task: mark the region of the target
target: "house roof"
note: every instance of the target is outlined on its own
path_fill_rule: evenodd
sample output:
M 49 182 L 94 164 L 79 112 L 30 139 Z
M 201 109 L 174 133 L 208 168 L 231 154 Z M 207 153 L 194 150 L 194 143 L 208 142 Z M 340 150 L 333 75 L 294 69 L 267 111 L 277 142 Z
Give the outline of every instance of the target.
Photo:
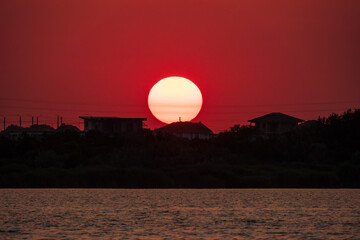
M 102 117 L 86 116 L 80 116 L 78 117 L 84 120 L 101 120 L 99 121 L 108 120 L 137 120 L 145 121 L 148 119 L 146 118 L 127 118 L 111 117 Z
M 43 124 L 39 125 L 35 124 L 27 128 L 27 131 L 37 131 L 44 132 L 53 131 L 54 129 L 54 128 L 48 125 Z
M 166 133 L 170 133 L 174 134 L 179 133 L 183 133 L 202 134 L 212 134 L 213 132 L 201 122 L 196 123 L 192 122 L 175 122 L 170 124 L 169 124 L 158 129 L 155 131 Z
M 279 112 L 275 112 L 273 113 L 267 114 L 263 116 L 258 117 L 250 120 L 247 122 L 255 122 L 253 123 L 260 122 L 303 122 L 304 120 L 287 115 Z
M 26 128 L 15 125 L 11 125 L 7 127 L 5 131 L 25 131 L 25 129 Z
M 59 132 L 68 132 L 66 131 L 73 132 L 80 132 L 79 128 L 75 127 L 77 126 L 63 124 L 57 128 L 56 131 Z
M 7 127 L 5 131 L 10 132 L 10 131 L 15 132 L 47 132 L 52 131 L 55 129 L 50 126 L 44 124 L 40 125 L 35 124 L 25 128 L 24 127 L 20 127 L 15 125 L 11 125 Z

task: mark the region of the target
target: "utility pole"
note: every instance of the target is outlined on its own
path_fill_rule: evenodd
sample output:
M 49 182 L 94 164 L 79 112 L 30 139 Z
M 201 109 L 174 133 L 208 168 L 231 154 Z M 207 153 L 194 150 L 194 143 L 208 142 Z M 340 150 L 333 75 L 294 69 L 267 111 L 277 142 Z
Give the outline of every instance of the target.
M 59 128 L 59 116 L 57 116 L 57 128 Z
M 19 125 L 21 128 L 21 116 L 19 116 Z
M 34 117 L 32 115 L 32 121 L 31 125 L 33 125 Z
M 36 119 L 36 125 L 38 125 L 38 116 Z
M 61 115 L 61 126 L 63 123 L 63 119 Z
M 4 117 L 4 131 L 6 128 L 6 117 Z

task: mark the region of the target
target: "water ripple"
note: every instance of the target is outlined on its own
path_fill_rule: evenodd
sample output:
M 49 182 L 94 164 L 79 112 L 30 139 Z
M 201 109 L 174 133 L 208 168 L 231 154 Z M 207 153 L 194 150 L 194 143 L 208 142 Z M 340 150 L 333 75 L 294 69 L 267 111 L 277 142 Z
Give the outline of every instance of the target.
M 127 190 L 105 189 L 1 189 L 0 194 L 0 239 L 87 239 L 91 238 L 114 239 L 257 239 L 360 239 L 360 190 L 289 190 L 283 189 L 249 190 L 223 190 L 219 189 L 205 190 Z

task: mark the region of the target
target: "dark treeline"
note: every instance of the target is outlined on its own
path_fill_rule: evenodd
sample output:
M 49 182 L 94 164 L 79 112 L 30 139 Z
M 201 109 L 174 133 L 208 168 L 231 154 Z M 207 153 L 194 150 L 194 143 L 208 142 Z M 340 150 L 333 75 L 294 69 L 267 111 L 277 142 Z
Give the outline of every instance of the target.
M 332 114 L 328 117 L 305 123 L 293 131 L 280 135 L 271 135 L 265 138 L 258 135 L 253 127 L 235 125 L 228 131 L 219 134 L 210 140 L 189 140 L 168 136 L 154 135 L 149 131 L 136 135 L 108 137 L 97 133 L 89 133 L 85 137 L 75 132 L 58 133 L 35 138 L 27 136 L 14 140 L 1 135 L 0 142 L 0 187 L 90 187 L 135 188 L 231 188 L 244 187 L 248 188 L 287 187 L 360 187 L 360 110 L 350 110 L 341 115 Z

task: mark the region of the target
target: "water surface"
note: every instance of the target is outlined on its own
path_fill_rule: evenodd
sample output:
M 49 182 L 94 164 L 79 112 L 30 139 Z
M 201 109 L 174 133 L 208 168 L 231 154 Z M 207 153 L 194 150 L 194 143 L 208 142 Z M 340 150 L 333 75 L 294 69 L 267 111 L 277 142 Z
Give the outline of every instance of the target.
M 188 190 L 170 190 L 166 189 L 160 190 L 149 189 L 145 190 L 101 189 L 1 189 L 0 194 L 0 239 L 86 239 L 90 238 L 117 239 L 217 239 L 226 238 L 245 239 L 250 238 L 275 239 L 360 239 L 360 190 L 289 190 L 285 189 L 247 190 L 216 189 Z

